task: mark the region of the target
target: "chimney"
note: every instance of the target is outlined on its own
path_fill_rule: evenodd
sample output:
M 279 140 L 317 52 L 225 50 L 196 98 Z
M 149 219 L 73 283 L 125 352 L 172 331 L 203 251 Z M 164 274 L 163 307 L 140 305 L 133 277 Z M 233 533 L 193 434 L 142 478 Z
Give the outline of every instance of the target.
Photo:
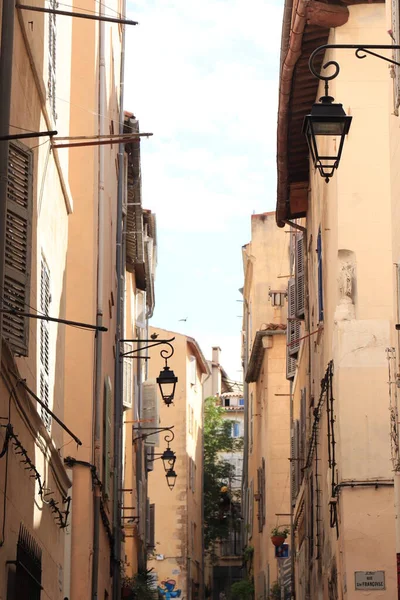
M 212 362 L 217 364 L 218 366 L 220 363 L 220 354 L 221 350 L 220 347 L 216 346 L 214 347 L 212 347 Z

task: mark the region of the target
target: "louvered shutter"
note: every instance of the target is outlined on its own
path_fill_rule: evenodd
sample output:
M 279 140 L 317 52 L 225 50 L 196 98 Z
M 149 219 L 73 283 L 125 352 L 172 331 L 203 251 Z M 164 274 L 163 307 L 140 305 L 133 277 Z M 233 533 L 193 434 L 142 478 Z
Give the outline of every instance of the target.
M 265 464 L 265 460 L 266 459 L 262 458 L 262 478 L 261 482 L 262 486 L 262 505 L 263 515 L 262 524 L 265 525 L 266 519 L 266 481 Z
M 318 304 L 319 318 L 319 322 L 322 322 L 324 318 L 323 295 L 323 280 L 322 257 L 322 248 L 321 229 L 319 229 L 317 240 L 317 249 L 318 271 Z
M 295 275 L 295 316 L 299 318 L 303 318 L 305 313 L 305 271 L 304 248 L 304 239 L 303 234 L 296 234 L 296 252 Z
M 295 318 L 295 279 L 290 279 L 288 283 L 288 310 L 287 331 L 286 374 L 287 379 L 290 379 L 294 378 L 296 369 L 296 362 L 295 357 L 298 351 L 299 342 L 296 342 L 300 336 L 299 322 Z
M 299 337 L 300 339 L 300 324 L 296 316 L 296 298 L 295 279 L 290 279 L 288 285 L 288 319 L 289 341 L 288 352 L 290 356 L 296 356 L 299 350 L 300 344 Z
M 39 360 L 40 366 L 40 398 L 50 409 L 50 332 L 49 323 L 44 320 L 39 320 L 40 336 Z M 51 295 L 50 288 L 50 271 L 44 258 L 42 255 L 41 262 L 40 295 L 40 310 L 42 314 L 49 315 Z M 41 417 L 46 427 L 50 432 L 51 426 L 51 417 L 44 407 L 41 407 Z
M 149 529 L 148 548 L 155 548 L 155 504 L 153 503 L 149 505 Z
M 5 254 L 4 308 L 26 312 L 30 302 L 31 245 L 32 191 L 32 152 L 21 144 L 12 142 L 9 146 L 6 235 Z M 29 319 L 16 315 L 3 313 L 3 335 L 16 353 L 22 356 L 28 356 L 29 332 Z
M 306 434 L 307 416 L 306 393 L 306 388 L 303 388 L 301 391 L 300 422 L 300 434 L 299 432 L 300 440 L 299 446 L 300 468 L 300 484 L 303 479 L 304 473 L 302 469 L 305 465 L 306 451 Z
M 159 427 L 158 395 L 157 390 L 157 383 L 153 380 L 149 380 L 143 383 L 143 417 L 146 427 L 154 427 L 155 429 Z M 159 446 L 159 433 L 154 433 L 156 434 L 148 435 L 145 439 L 145 445 L 152 446 Z M 145 434 L 151 433 L 148 429 Z
M 124 408 L 128 409 L 132 408 L 133 386 L 133 360 L 131 356 L 123 356 L 123 404 Z M 124 342 L 124 354 L 125 354 L 133 350 L 133 343 L 129 342 Z
M 105 496 L 110 497 L 110 491 L 111 487 L 110 483 L 111 471 L 112 449 L 112 390 L 110 378 L 107 375 L 105 382 L 103 415 L 104 425 L 103 452 L 103 490 Z
M 391 6 L 392 26 L 391 28 L 393 33 L 394 39 L 394 44 L 399 45 L 400 43 L 400 27 L 399 0 L 392 0 Z M 400 68 L 397 64 L 392 66 L 393 72 L 394 110 L 396 115 L 398 115 L 398 109 L 400 105 Z M 400 62 L 400 50 L 394 49 L 392 53 L 392 57 L 395 62 Z
M 296 498 L 299 491 L 301 480 L 301 473 L 300 450 L 300 424 L 299 420 L 295 420 L 295 453 L 296 459 L 295 463 L 296 473 Z
M 253 479 L 250 484 L 249 493 L 249 539 L 251 539 L 253 535 L 253 516 L 254 496 L 254 492 Z
M 290 487 L 291 505 L 294 506 L 296 497 L 296 493 L 295 486 L 296 488 L 295 473 L 295 431 L 294 422 L 293 422 L 290 434 L 290 456 L 291 460 L 290 465 L 290 473 L 291 483 Z

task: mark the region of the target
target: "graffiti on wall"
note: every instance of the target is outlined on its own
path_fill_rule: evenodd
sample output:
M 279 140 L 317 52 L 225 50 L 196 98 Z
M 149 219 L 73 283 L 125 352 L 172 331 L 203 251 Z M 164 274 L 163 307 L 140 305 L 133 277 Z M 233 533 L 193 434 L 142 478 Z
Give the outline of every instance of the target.
M 158 586 L 158 591 L 166 600 L 170 600 L 174 598 L 181 598 L 181 589 L 175 589 L 176 581 L 172 579 L 169 579 L 161 582 L 161 586 Z

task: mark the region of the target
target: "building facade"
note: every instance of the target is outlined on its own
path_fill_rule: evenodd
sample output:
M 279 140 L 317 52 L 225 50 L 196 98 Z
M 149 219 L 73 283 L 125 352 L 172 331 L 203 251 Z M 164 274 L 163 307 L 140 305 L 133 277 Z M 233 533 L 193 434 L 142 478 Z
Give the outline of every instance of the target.
M 265 213 L 251 216 L 251 240 L 243 249 L 244 282 L 243 344 L 245 423 L 243 490 L 244 543 L 248 577 L 253 578 L 256 600 L 267 598 L 273 585 L 277 582 L 288 593 L 287 573 L 288 569 L 287 559 L 276 558 L 274 546 L 271 541 L 271 530 L 277 526 L 290 529 L 290 399 L 289 386 L 286 379 L 286 348 L 287 298 L 286 287 L 289 270 L 289 237 L 286 232 L 276 229 L 274 213 Z
M 319 23 L 307 10 L 303 13 L 299 2 L 286 14 L 282 44 L 282 68 L 278 133 L 278 187 L 277 220 L 279 227 L 291 226 L 294 250 L 288 294 L 293 300 L 290 318 L 294 319 L 292 352 L 288 356 L 288 373 L 292 391 L 293 462 L 300 466 L 292 481 L 294 533 L 294 578 L 297 598 L 351 599 L 372 594 L 374 598 L 393 598 L 398 596 L 396 572 L 394 471 L 397 467 L 397 439 L 395 395 L 398 307 L 396 214 L 398 201 L 393 195 L 397 169 L 393 162 L 394 147 L 393 130 L 397 121 L 392 79 L 384 62 L 370 59 L 367 66 L 350 52 L 332 48 L 320 60 L 340 62 L 340 75 L 330 85 L 330 92 L 353 118 L 339 167 L 328 185 L 309 161 L 307 146 L 301 136 L 302 119 L 323 92 L 323 86 L 310 74 L 303 80 L 310 52 L 322 44 L 388 44 L 388 20 L 384 4 L 357 4 L 339 8 L 335 16 L 319 13 Z M 374 143 L 366 155 L 367 129 L 373 123 Z M 328 154 L 339 140 L 323 141 Z M 286 146 L 282 133 L 286 127 L 291 144 Z M 294 29 L 296 29 L 296 57 L 293 51 Z M 371 236 L 379 243 L 370 244 Z M 292 90 L 286 95 L 287 84 Z

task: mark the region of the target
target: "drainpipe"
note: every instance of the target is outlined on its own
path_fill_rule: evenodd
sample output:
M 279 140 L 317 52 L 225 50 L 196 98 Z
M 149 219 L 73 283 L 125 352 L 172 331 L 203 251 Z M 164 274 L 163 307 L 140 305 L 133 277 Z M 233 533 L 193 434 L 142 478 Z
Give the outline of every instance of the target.
M 0 56 L 0 135 L 4 136 L 9 134 L 11 96 L 14 25 L 14 3 L 10 0 L 4 0 L 2 7 L 2 22 Z M 2 299 L 4 287 L 5 253 L 5 244 L 7 201 L 7 186 L 9 145 L 9 141 L 2 141 L 0 144 L 0 292 L 0 306 L 4 305 Z M 2 313 L 0 313 L 0 341 L 2 336 Z
M 96 310 L 96 326 L 103 326 L 103 292 L 104 264 L 103 260 L 104 250 L 104 177 L 105 167 L 104 146 L 100 144 L 98 152 L 99 165 L 98 170 L 98 230 L 97 253 L 97 287 Z M 94 436 L 93 459 L 97 472 L 101 474 L 101 450 L 102 368 L 102 335 L 97 333 L 95 341 L 95 383 L 94 414 Z M 98 91 L 99 97 L 98 102 L 99 112 L 98 127 L 99 135 L 105 135 L 105 121 L 104 117 L 106 109 L 105 68 L 105 22 L 100 20 L 98 28 L 99 46 L 99 84 Z M 94 486 L 93 546 L 92 581 L 92 600 L 98 600 L 99 545 L 101 491 L 99 486 Z M 104 13 L 103 5 L 100 3 L 99 13 L 102 17 Z
M 117 205 L 116 259 L 117 287 L 116 327 L 116 339 L 114 417 L 114 458 L 113 481 L 113 525 L 114 540 L 113 587 L 112 600 L 119 600 L 121 596 L 121 531 L 122 481 L 123 450 L 122 446 L 123 434 L 122 430 L 123 424 L 123 362 L 120 358 L 120 341 L 124 336 L 124 305 L 125 283 L 125 268 L 124 252 L 125 246 L 123 232 L 125 228 L 125 220 L 123 216 L 123 201 L 125 186 L 124 158 L 125 144 L 120 142 L 118 152 L 119 177 L 118 182 Z M 119 128 L 119 133 L 124 134 L 124 111 L 123 107 L 124 97 L 125 36 L 125 26 L 122 30 L 120 76 L 120 92 L 119 103 L 120 107 Z M 125 15 L 125 1 L 123 7 L 123 15 Z

